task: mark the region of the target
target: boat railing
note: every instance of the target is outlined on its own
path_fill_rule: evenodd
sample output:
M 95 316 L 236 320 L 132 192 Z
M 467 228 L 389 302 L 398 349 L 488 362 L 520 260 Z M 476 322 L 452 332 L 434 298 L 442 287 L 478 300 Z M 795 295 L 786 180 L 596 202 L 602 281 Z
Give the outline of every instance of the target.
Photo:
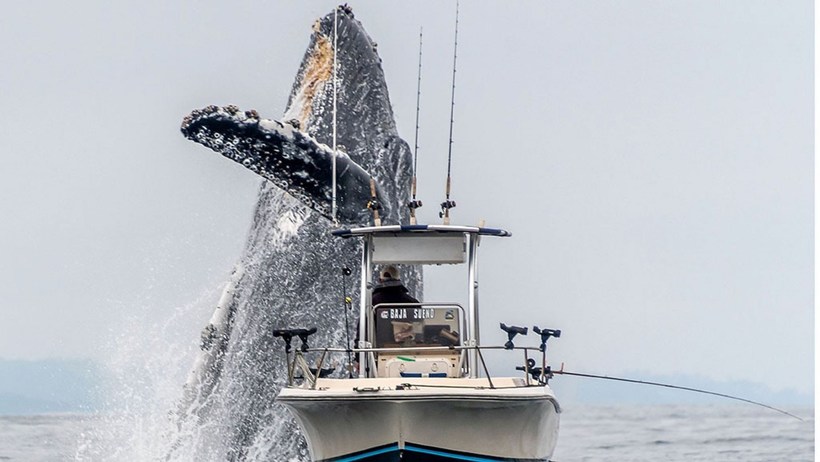
M 497 388 L 493 382 L 493 378 L 485 362 L 482 351 L 493 350 L 517 350 L 522 352 L 523 364 L 515 368 L 524 373 L 524 386 L 545 386 L 553 376 L 551 368 L 547 365 L 546 348 L 513 346 L 507 345 L 475 346 L 444 346 L 373 348 L 352 348 L 348 349 L 336 347 L 316 348 L 304 348 L 296 350 L 291 360 L 290 353 L 286 351 L 288 366 L 288 387 L 300 386 L 305 388 L 316 389 L 319 378 L 326 377 L 338 369 L 337 365 L 327 368 L 323 368 L 331 355 L 348 355 L 356 353 L 366 353 L 368 358 L 373 358 L 373 354 L 384 353 L 393 353 L 398 354 L 405 353 L 409 350 L 430 353 L 474 350 L 477 354 L 491 389 Z M 311 367 L 305 358 L 306 353 L 319 354 L 315 368 Z M 352 379 L 354 369 L 358 366 L 349 363 L 347 369 Z M 530 356 L 531 352 L 536 356 L 541 355 L 541 365 L 537 367 L 535 358 Z

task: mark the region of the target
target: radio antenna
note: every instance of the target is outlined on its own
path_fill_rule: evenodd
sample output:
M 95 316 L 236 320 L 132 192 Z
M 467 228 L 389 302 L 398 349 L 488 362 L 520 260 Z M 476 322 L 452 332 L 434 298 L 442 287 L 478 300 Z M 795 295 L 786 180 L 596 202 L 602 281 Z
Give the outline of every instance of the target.
M 416 114 L 415 137 L 414 150 L 413 173 L 412 181 L 411 185 L 412 199 L 407 205 L 410 210 L 410 224 L 413 225 L 417 224 L 415 210 L 422 206 L 422 202 L 416 199 L 417 187 L 417 175 L 418 169 L 417 165 L 418 155 L 418 141 L 419 123 L 420 101 L 420 90 L 422 67 L 422 46 L 423 28 L 420 28 L 419 39 L 419 58 L 418 71 L 417 94 Z
M 332 133 L 333 152 L 332 161 L 332 220 L 335 226 L 339 225 L 337 214 L 337 165 L 336 161 L 337 155 L 337 47 L 338 13 L 339 7 L 334 8 L 333 55 L 333 96 Z
M 451 167 L 453 136 L 453 125 L 454 103 L 456 75 L 457 50 L 458 24 L 458 17 L 459 5 L 458 0 L 456 0 L 456 11 L 455 28 L 454 51 L 452 81 L 451 103 L 449 136 L 448 161 L 447 169 L 446 190 L 446 199 L 441 205 L 442 211 L 438 214 L 446 226 L 450 223 L 449 211 L 456 206 L 455 202 L 450 200 L 451 182 Z
M 348 360 L 347 367 L 349 378 L 353 378 L 353 363 L 351 355 L 350 331 L 348 311 L 350 311 L 352 307 L 352 298 L 347 293 L 347 285 L 346 287 L 347 276 L 352 275 L 352 271 L 348 266 L 343 266 L 342 269 L 343 294 L 344 298 L 344 303 L 343 307 L 345 323 L 346 343 L 346 347 Z

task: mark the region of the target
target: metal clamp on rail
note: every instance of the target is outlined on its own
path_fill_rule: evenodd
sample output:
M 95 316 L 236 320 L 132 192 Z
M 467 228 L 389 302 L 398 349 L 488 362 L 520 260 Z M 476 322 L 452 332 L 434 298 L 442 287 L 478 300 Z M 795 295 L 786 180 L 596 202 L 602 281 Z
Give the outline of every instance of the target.
M 290 353 L 292 347 L 291 343 L 294 336 L 298 336 L 302 343 L 300 349 L 303 353 L 309 351 L 308 338 L 309 336 L 317 332 L 317 328 L 314 327 L 309 329 L 299 328 L 301 329 L 278 329 L 273 331 L 273 337 L 282 337 L 285 343 L 285 349 L 286 353 Z
M 550 366 L 540 367 L 536 367 L 536 361 L 530 357 L 527 361 L 527 367 L 521 366 L 517 366 L 515 370 L 527 372 L 531 375 L 533 379 L 537 381 L 541 384 L 546 384 L 553 376 L 552 371 Z
M 561 335 L 561 329 L 541 329 L 537 326 L 533 326 L 533 332 L 541 336 L 541 343 L 539 348 L 541 352 L 545 352 L 547 340 L 551 337 L 559 338 Z
M 291 348 L 291 343 L 293 335 L 292 330 L 283 329 L 273 330 L 273 337 L 282 337 L 285 344 L 285 352 L 290 354 Z
M 301 352 L 307 352 L 309 348 L 308 341 L 308 337 L 313 334 L 317 332 L 317 328 L 315 327 L 308 329 L 295 329 L 295 333 L 300 339 L 302 343 L 301 348 Z
M 508 326 L 503 323 L 500 323 L 500 328 L 508 334 L 508 340 L 505 344 L 505 349 L 510 350 L 514 349 L 514 345 L 512 341 L 517 334 L 527 335 L 528 331 L 528 327 Z

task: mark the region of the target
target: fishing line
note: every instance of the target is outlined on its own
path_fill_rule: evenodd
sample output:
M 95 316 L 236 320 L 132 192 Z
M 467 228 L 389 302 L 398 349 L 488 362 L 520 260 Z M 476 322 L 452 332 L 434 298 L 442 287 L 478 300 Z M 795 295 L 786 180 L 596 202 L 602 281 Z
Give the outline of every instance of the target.
M 741 401 L 759 406 L 781 413 L 804 422 L 804 419 L 781 409 L 755 401 L 744 398 L 716 392 L 700 389 L 655 382 L 623 378 L 590 374 L 578 373 L 564 371 L 563 368 L 559 370 L 550 371 L 554 374 L 558 374 L 574 376 L 586 378 L 593 378 L 623 382 L 632 383 L 676 389 L 693 392 L 711 395 Z

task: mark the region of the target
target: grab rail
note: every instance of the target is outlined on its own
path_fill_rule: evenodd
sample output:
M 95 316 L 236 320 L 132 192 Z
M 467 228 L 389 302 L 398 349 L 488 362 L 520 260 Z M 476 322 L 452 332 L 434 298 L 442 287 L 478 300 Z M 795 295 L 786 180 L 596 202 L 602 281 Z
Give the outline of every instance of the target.
M 490 388 L 496 388 L 492 381 L 492 377 L 482 355 L 482 350 L 518 350 L 522 352 L 524 357 L 523 366 L 517 366 L 516 370 L 524 371 L 526 386 L 532 386 L 534 379 L 540 387 L 546 385 L 553 376 L 550 366 L 546 366 L 546 351 L 536 347 L 523 347 L 515 346 L 511 348 L 500 345 L 490 346 L 443 346 L 388 348 L 352 348 L 348 349 L 335 347 L 297 349 L 291 361 L 290 352 L 286 352 L 288 367 L 288 387 L 296 386 L 296 369 L 301 372 L 302 385 L 312 389 L 316 388 L 318 380 L 322 375 L 322 367 L 325 363 L 328 354 L 367 353 L 368 359 L 375 362 L 374 353 L 405 353 L 409 350 L 422 352 L 441 352 L 475 350 L 484 369 Z M 307 353 L 321 353 L 314 374 L 304 356 Z M 537 352 L 542 354 L 542 367 L 535 367 L 535 360 L 529 357 L 529 352 Z

